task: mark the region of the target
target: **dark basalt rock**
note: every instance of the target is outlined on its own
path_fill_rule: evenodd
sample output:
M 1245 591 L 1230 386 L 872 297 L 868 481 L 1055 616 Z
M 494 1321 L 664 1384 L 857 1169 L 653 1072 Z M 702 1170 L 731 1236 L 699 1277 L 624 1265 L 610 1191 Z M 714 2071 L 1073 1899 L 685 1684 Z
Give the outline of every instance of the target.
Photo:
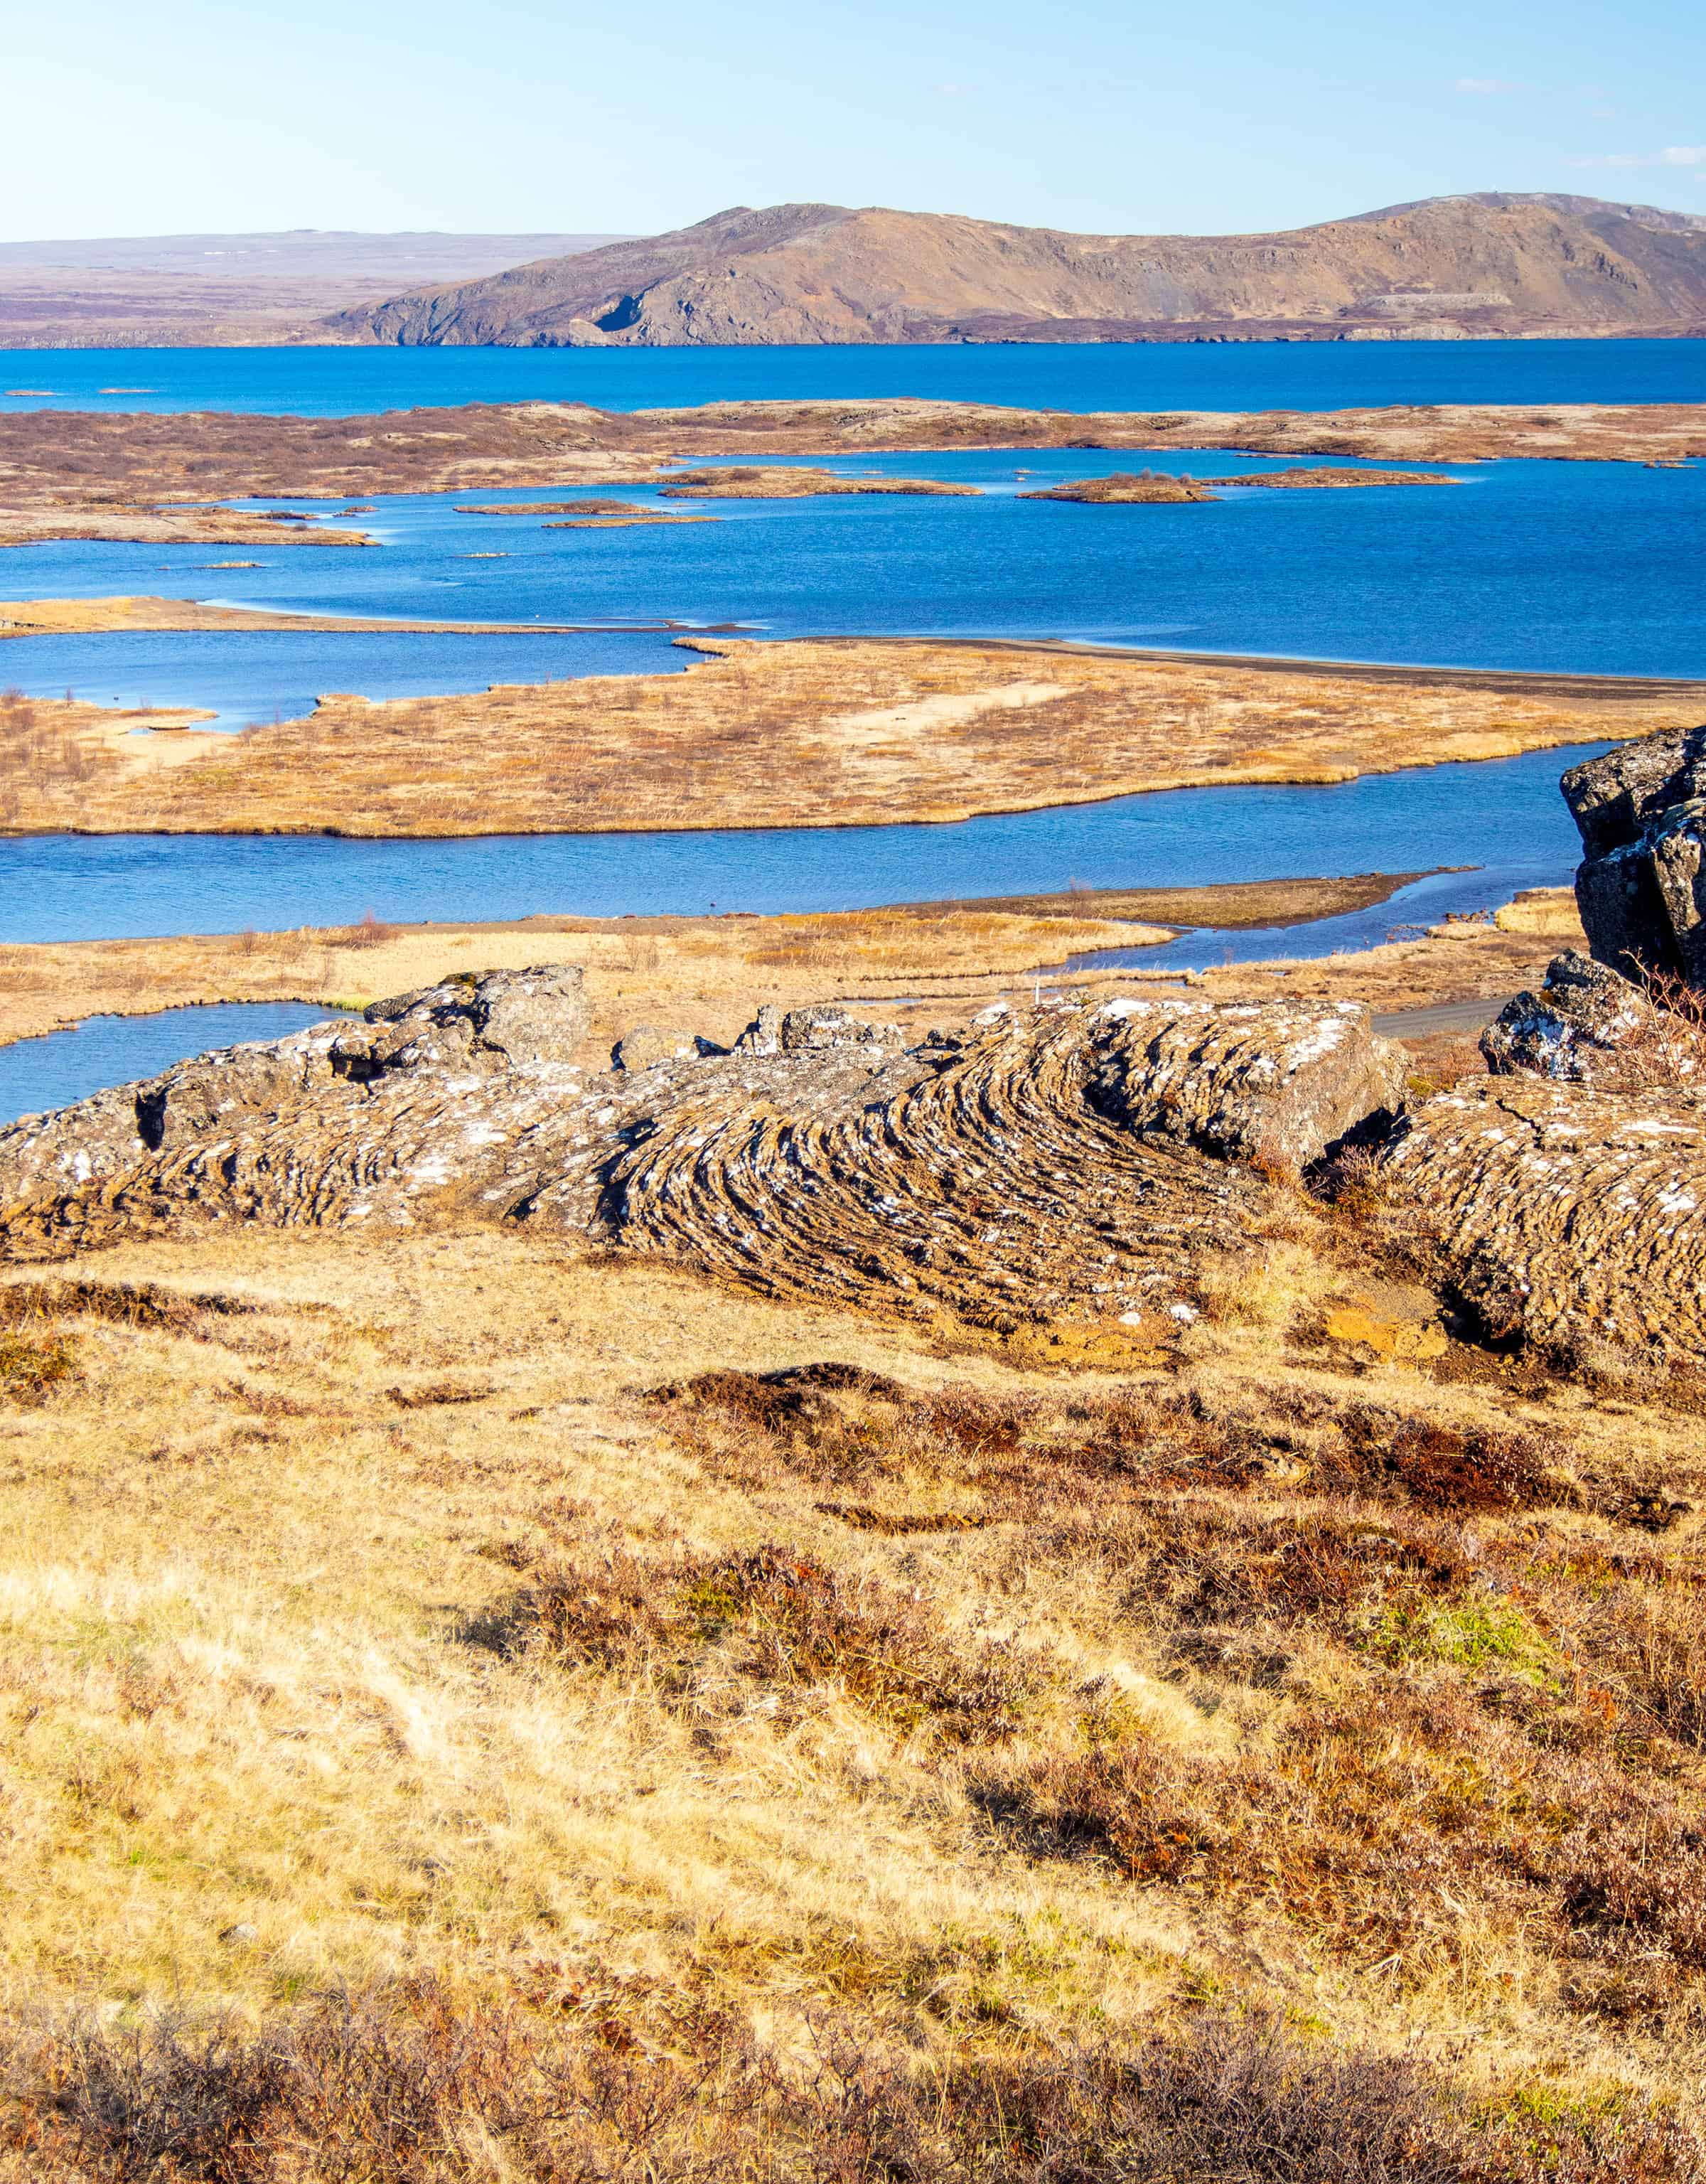
M 1627 977 L 1661 971 L 1706 988 L 1706 726 L 1647 738 L 1566 772 L 1560 786 L 1581 835 L 1586 855 L 1575 881 L 1578 904 L 1594 958 Z

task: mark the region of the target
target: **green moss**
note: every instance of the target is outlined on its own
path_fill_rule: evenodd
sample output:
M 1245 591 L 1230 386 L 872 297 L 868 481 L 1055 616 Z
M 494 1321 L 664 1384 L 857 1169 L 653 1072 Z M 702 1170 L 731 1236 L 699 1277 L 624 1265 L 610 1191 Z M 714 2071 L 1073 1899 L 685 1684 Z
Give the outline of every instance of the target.
M 1387 1607 L 1370 1634 L 1369 1648 L 1392 1664 L 1420 1660 L 1446 1662 L 1472 1670 L 1497 1666 L 1532 1682 L 1543 1681 L 1553 1664 L 1553 1652 L 1529 1619 L 1518 1610 L 1493 1604 L 1405 1603 Z

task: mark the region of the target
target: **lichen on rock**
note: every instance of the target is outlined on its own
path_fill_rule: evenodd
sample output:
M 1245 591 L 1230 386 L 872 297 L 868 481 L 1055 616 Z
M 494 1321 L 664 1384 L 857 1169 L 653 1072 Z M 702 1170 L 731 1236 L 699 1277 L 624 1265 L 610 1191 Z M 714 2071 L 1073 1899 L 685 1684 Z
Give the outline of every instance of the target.
M 1585 855 L 1575 883 L 1581 918 L 1595 959 L 1627 977 L 1657 972 L 1681 976 L 1697 987 L 1706 985 L 1706 725 L 1690 731 L 1649 736 L 1568 771 L 1560 785 L 1581 833 Z

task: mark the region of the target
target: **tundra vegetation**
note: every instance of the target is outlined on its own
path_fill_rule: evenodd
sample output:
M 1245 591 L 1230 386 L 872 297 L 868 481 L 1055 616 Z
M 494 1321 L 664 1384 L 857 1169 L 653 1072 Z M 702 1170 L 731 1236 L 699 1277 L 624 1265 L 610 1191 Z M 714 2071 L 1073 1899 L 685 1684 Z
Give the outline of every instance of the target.
M 1328 412 L 1072 413 L 907 398 L 836 402 L 746 402 L 617 414 L 573 404 L 482 404 L 331 419 L 211 413 L 196 415 L 33 410 L 0 415 L 0 546 L 64 537 L 273 546 L 286 542 L 360 544 L 360 533 L 330 530 L 289 511 L 238 511 L 215 504 L 269 495 L 343 503 L 383 493 L 558 488 L 661 481 L 666 463 L 972 448 L 1224 449 L 1257 454 L 1349 457 L 1389 462 L 1480 462 L 1512 456 L 1679 465 L 1706 451 L 1706 415 L 1701 405 L 1397 405 Z
M 1140 1368 L 1049 1370 L 978 1339 L 801 1304 L 505 1232 L 365 1236 L 241 1231 L 123 1245 L 68 1269 L 13 1268 L 0 1289 L 0 1426 L 11 1526 L 0 1656 L 9 2161 L 18 2178 L 870 2177 L 1659 2178 L 1698 2175 L 1703 1932 L 1698 1391 L 1607 1357 L 1547 1360 L 1459 1340 L 1429 1266 L 1350 1170 L 1326 1198 L 1277 1186 L 1258 1269 L 1205 1284 L 1200 1316 Z
M 762 642 L 698 635 L 678 640 L 696 662 L 685 675 L 594 677 L 451 696 L 382 701 L 327 695 L 304 717 L 227 733 L 198 729 L 182 711 L 151 716 L 9 696 L 0 721 L 14 756 L 0 772 L 0 828 L 11 831 L 321 832 L 393 835 L 885 823 L 1033 809 L 1175 787 L 1262 782 L 1343 782 L 1360 774 L 1680 727 L 1700 710 L 1706 684 L 1299 666 L 1136 655 L 1046 644 L 880 640 Z

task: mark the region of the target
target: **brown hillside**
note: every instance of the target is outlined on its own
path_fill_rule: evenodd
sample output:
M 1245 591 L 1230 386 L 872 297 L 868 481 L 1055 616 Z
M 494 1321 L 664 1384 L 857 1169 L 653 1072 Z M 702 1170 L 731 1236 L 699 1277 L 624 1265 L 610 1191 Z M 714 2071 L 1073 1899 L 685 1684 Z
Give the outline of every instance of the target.
M 806 204 L 730 211 L 671 234 L 521 265 L 492 277 L 413 292 L 327 322 L 335 335 L 410 344 L 657 345 L 863 343 L 950 339 L 1157 339 L 1235 329 L 1246 338 L 1285 332 L 1323 338 L 1522 332 L 1698 332 L 1706 326 L 1706 220 L 1586 198 L 1488 195 L 1436 199 L 1280 234 L 1211 237 L 1082 236 L 940 214 Z

